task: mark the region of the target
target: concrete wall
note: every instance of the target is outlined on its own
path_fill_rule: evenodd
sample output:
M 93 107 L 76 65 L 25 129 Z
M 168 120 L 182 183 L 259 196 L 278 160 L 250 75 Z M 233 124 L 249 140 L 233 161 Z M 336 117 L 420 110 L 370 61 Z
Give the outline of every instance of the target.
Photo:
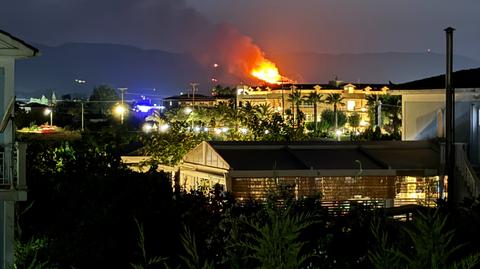
M 425 140 L 443 137 L 445 124 L 444 120 L 445 98 L 445 94 L 435 90 L 424 90 L 425 93 L 402 94 L 402 140 Z M 478 133 L 479 124 L 478 123 L 478 110 L 480 107 L 480 96 L 473 88 L 471 91 L 463 89 L 459 89 L 455 97 L 455 141 L 461 143 L 467 143 L 469 149 L 470 159 L 472 163 L 478 163 L 480 159 L 478 155 L 480 154 L 480 143 Z

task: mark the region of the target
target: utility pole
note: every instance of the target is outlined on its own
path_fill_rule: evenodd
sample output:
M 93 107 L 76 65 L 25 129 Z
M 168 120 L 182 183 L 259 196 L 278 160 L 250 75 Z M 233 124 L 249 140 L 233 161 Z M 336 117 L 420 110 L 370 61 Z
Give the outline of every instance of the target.
M 452 84 L 453 62 L 453 33 L 455 29 L 451 27 L 445 28 L 446 36 L 446 73 L 445 78 L 446 100 L 446 105 L 445 109 L 446 117 L 446 134 L 445 157 L 445 173 L 448 177 L 448 199 L 449 203 L 454 204 L 456 203 L 455 172 L 456 167 L 455 162 L 455 130 L 454 132 L 455 124 L 455 93 Z
M 199 83 L 193 82 L 191 83 L 190 84 L 192 88 L 192 108 L 196 107 L 195 106 L 195 93 L 197 90 L 197 85 L 199 85 Z
M 81 131 L 84 131 L 84 103 L 82 99 L 81 102 Z

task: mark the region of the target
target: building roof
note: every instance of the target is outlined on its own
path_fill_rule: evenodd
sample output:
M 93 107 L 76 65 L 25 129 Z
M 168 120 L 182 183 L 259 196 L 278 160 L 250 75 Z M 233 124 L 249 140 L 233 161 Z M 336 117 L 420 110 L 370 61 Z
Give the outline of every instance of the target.
M 27 43 L 19 38 L 14 36 L 7 32 L 0 30 L 0 55 L 4 55 L 21 56 L 28 57 L 35 56 L 39 54 L 39 50 L 33 46 Z
M 189 94 L 183 94 L 181 95 L 171 96 L 164 99 L 165 100 L 171 100 L 184 101 L 189 100 L 187 101 L 192 101 L 193 99 L 193 95 Z M 201 94 L 195 94 L 195 100 L 198 101 L 211 101 L 215 100 L 215 98 L 210 96 L 206 96 Z
M 457 71 L 453 73 L 452 78 L 452 86 L 455 88 L 480 88 L 480 68 L 476 68 L 474 69 L 470 69 Z M 390 88 L 399 90 L 420 89 L 445 89 L 445 75 L 439 75 L 432 77 L 394 85 Z
M 289 90 L 293 85 L 299 90 L 309 90 L 313 89 L 317 86 L 321 86 L 321 90 L 343 90 L 346 85 L 350 84 L 354 86 L 359 90 L 367 88 L 365 87 L 370 87 L 372 91 L 377 91 L 381 90 L 384 86 L 390 87 L 389 85 L 383 84 L 378 84 L 356 83 L 348 83 L 342 82 L 337 85 L 329 84 L 272 84 L 255 86 L 251 86 L 252 89 L 256 89 L 259 88 L 263 90 L 267 90 L 267 87 L 272 90 L 282 90 L 280 89 Z
M 288 144 L 271 142 L 208 142 L 211 146 L 230 166 L 234 170 L 336 170 L 353 170 L 361 168 L 365 170 L 386 169 L 407 170 L 432 169 L 437 171 L 440 167 L 440 156 L 438 145 L 427 141 L 379 141 L 374 142 L 293 142 Z

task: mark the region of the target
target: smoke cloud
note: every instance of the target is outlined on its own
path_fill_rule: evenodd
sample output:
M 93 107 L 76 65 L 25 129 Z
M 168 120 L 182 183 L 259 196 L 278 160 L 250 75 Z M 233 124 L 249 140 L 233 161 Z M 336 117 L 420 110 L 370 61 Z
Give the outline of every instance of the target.
M 68 42 L 114 43 L 119 44 L 134 45 L 145 48 L 159 49 L 176 52 L 185 52 L 190 53 L 201 63 L 209 67 L 216 63 L 220 66 L 210 72 L 221 82 L 236 83 L 249 80 L 248 73 L 256 62 L 264 57 L 259 47 L 254 44 L 251 38 L 243 34 L 230 24 L 214 24 L 194 9 L 187 6 L 184 0 L 42 0 L 20 0 L 18 1 L 8 1 L 0 11 L 0 24 L 4 30 L 13 32 L 17 35 L 28 37 L 27 40 L 49 45 L 57 45 Z

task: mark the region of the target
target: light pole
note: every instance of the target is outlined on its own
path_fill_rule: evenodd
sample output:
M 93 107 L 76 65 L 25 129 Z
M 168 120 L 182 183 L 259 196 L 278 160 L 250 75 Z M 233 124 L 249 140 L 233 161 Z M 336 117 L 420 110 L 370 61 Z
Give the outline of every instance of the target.
M 84 131 L 84 104 L 83 100 L 80 100 L 81 106 L 81 131 Z M 74 78 L 74 82 L 78 84 L 79 85 L 86 84 L 87 82 L 87 81 L 83 79 L 77 79 L 79 78 L 75 79 Z
M 115 112 L 120 115 L 121 123 L 122 125 L 124 121 L 124 119 L 125 107 L 121 104 L 119 105 L 115 108 Z
M 81 102 L 81 131 L 84 131 L 84 103 L 82 99 Z
M 190 84 L 192 88 L 192 108 L 195 108 L 195 92 L 197 91 L 197 87 L 199 84 L 200 83 L 193 82 L 191 83 Z
M 121 104 L 118 108 L 117 106 L 117 113 L 119 113 L 121 118 L 121 124 L 123 124 L 124 120 L 125 107 L 124 106 L 124 96 L 125 90 L 126 92 L 128 88 L 118 88 L 118 89 L 121 93 Z
M 50 117 L 50 126 L 53 126 L 53 109 L 50 108 L 46 108 L 44 112 L 45 115 L 49 115 Z

